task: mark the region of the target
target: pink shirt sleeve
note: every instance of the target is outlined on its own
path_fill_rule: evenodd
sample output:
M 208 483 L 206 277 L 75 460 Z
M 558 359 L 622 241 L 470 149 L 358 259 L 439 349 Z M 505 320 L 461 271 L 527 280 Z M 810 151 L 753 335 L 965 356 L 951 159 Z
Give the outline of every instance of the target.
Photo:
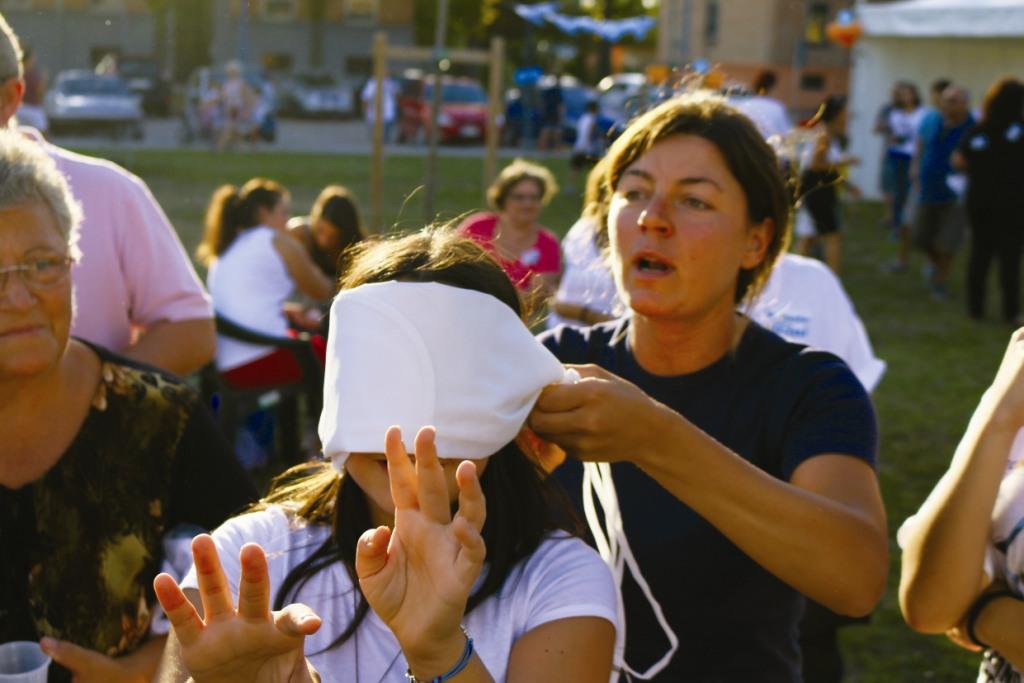
M 48 150 L 68 180 L 75 198 L 82 204 L 84 217 L 78 245 L 83 256 L 71 274 L 76 306 L 72 334 L 116 351 L 126 348 L 131 342 L 133 327 L 144 327 L 162 320 L 173 321 L 212 318 L 212 305 L 176 233 L 149 190 L 141 180 L 111 163 L 78 155 L 50 146 Z

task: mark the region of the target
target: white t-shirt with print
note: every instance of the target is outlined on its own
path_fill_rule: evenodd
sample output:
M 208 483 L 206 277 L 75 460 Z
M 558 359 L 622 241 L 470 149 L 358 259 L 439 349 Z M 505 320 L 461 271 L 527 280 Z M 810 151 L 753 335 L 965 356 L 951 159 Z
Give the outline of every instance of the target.
M 511 572 L 502 590 L 482 603 L 463 620 L 480 657 L 495 681 L 505 681 L 511 648 L 521 635 L 547 622 L 574 617 L 599 617 L 616 624 L 617 594 L 610 572 L 597 553 L 579 539 L 561 535 L 546 538 L 532 555 Z M 352 620 L 357 600 L 351 579 L 343 564 L 337 563 L 313 576 L 289 602 L 301 602 L 313 608 L 323 621 L 318 633 L 306 639 L 306 655 L 326 681 L 404 683 L 407 664 L 395 637 L 371 609 L 353 637 L 340 646 L 322 653 Z M 236 597 L 241 571 L 238 555 L 243 544 L 257 542 L 267 554 L 272 591 L 276 591 L 290 570 L 320 547 L 330 534 L 329 526 L 296 523 L 282 507 L 271 508 L 237 517 L 226 522 L 212 534 L 231 590 Z M 182 582 L 182 588 L 198 588 L 194 566 Z
M 828 267 L 816 260 L 787 253 L 777 262 L 765 287 L 747 311 L 747 315 L 757 323 L 788 340 L 830 352 L 840 357 L 851 369 L 869 393 L 873 390 L 885 372 L 886 363 L 875 356 L 866 331 L 841 283 Z

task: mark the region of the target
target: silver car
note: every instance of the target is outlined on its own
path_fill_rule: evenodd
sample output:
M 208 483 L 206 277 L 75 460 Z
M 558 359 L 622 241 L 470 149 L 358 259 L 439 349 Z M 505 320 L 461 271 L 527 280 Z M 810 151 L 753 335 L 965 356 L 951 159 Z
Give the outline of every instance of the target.
M 144 134 L 141 97 L 131 92 L 124 80 L 115 76 L 98 75 L 90 71 L 80 70 L 72 70 L 59 73 L 54 85 L 48 92 L 43 103 L 53 134 L 76 130 L 87 132 L 101 130 L 109 132 L 115 137 L 129 136 L 140 140 Z

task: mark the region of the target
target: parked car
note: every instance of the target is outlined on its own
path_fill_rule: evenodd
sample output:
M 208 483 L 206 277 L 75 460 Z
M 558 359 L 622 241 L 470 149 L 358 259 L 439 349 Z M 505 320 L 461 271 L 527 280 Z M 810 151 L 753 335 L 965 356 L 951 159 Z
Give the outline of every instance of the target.
M 172 91 L 171 84 L 162 76 L 159 63 L 155 59 L 148 57 L 120 57 L 117 63 L 118 75 L 124 79 L 132 92 L 141 96 L 144 114 L 156 116 L 167 116 L 171 113 Z
M 438 117 L 439 139 L 442 143 L 481 140 L 486 136 L 488 96 L 479 82 L 468 78 L 444 77 L 441 82 L 441 107 Z M 430 130 L 430 110 L 433 93 L 434 78 L 430 76 L 422 79 L 406 78 L 400 82 L 398 102 L 398 142 L 412 142 L 425 140 Z
M 597 94 L 601 112 L 612 119 L 618 124 L 622 124 L 629 120 L 636 112 L 631 110 L 630 104 L 636 102 L 635 98 L 640 94 L 647 84 L 646 76 L 642 73 L 620 73 L 607 76 L 599 81 L 597 88 Z
M 206 66 L 195 69 L 186 83 L 182 108 L 180 138 L 184 144 L 198 140 L 214 142 L 221 128 L 225 114 L 218 100 L 220 85 L 227 79 L 223 66 L 213 67 Z M 276 98 L 273 94 L 273 89 L 260 70 L 250 65 L 245 65 L 242 76 L 260 101 L 251 113 L 253 129 L 260 138 L 268 143 L 276 140 Z
M 105 130 L 117 137 L 129 135 L 138 140 L 144 136 L 143 115 L 140 96 L 131 92 L 124 80 L 116 76 L 102 76 L 86 70 L 68 70 L 59 73 L 53 86 L 44 97 L 44 108 L 48 118 L 50 131 L 55 135 L 74 130 L 88 131 Z
M 282 83 L 278 95 L 278 113 L 282 116 L 307 117 L 331 117 L 346 118 L 355 115 L 352 88 L 333 74 L 326 72 L 307 72 L 293 75 Z

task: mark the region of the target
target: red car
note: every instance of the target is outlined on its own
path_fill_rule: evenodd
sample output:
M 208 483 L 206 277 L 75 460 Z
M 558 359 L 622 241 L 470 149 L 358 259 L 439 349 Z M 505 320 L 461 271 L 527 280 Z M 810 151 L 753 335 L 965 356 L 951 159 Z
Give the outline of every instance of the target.
M 479 82 L 466 78 L 446 78 L 442 79 L 442 103 L 438 118 L 439 140 L 444 143 L 481 140 L 485 137 L 487 122 L 487 95 Z M 407 78 L 402 80 L 398 102 L 399 113 L 398 134 L 399 142 L 412 142 L 425 141 L 430 130 L 430 110 L 434 78 Z

